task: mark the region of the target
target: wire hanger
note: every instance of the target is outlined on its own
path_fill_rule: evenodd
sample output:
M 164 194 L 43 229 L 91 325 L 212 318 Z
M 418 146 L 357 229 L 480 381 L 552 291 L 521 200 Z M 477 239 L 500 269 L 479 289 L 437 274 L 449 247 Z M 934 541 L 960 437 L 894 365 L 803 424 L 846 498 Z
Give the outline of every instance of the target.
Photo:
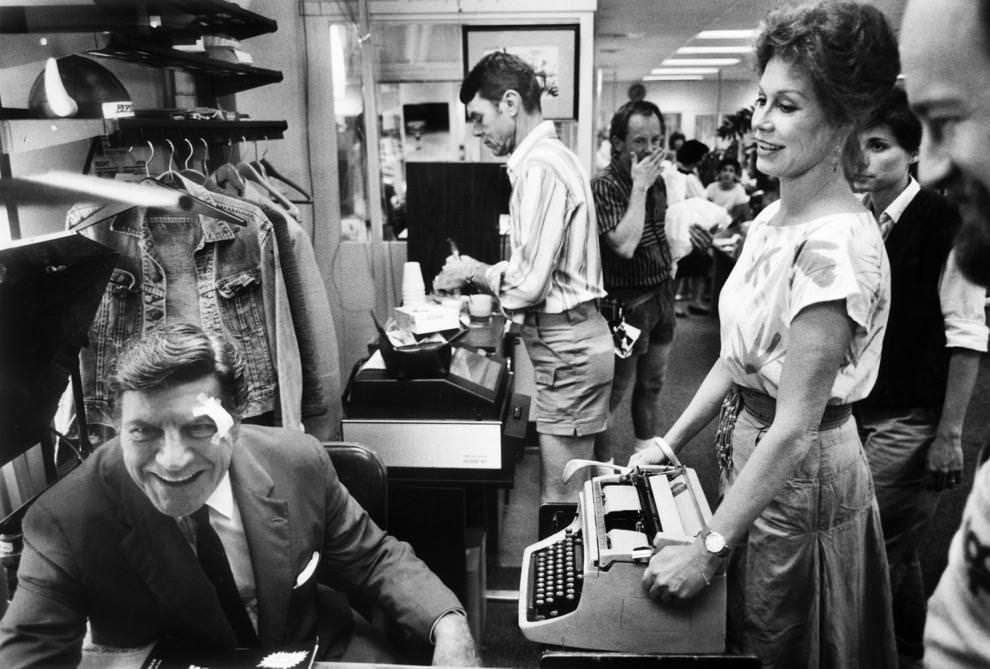
M 144 167 L 145 169 L 145 178 L 151 178 L 150 173 L 150 165 L 154 157 L 155 153 L 154 145 L 151 140 L 147 140 L 147 145 L 149 149 L 149 156 L 146 158 Z
M 189 194 L 188 201 L 188 209 L 183 209 L 189 213 L 203 215 L 218 219 L 244 227 L 248 223 L 242 218 L 198 197 Z M 167 169 L 156 178 L 151 181 L 164 187 L 185 191 L 188 195 L 189 186 L 194 184 L 174 169 L 174 145 L 170 139 L 165 139 L 165 143 L 169 146 L 170 152 Z
M 183 162 L 183 168 L 180 174 L 191 181 L 200 185 L 205 184 L 207 177 L 205 173 L 189 167 L 189 164 L 195 153 L 195 148 L 190 139 L 184 137 L 184 141 L 188 147 L 189 151 Z
M 203 145 L 202 171 L 205 175 L 209 173 L 209 145 L 205 137 L 200 137 L 200 140 Z

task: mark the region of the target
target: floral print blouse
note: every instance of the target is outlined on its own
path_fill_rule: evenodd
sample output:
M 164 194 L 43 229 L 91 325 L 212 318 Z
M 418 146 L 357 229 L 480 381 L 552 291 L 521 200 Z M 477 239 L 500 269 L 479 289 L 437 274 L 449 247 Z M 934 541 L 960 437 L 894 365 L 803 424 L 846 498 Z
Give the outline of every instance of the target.
M 846 312 L 857 327 L 831 390 L 829 404 L 851 403 L 866 397 L 875 382 L 889 309 L 890 295 L 889 264 L 877 223 L 868 211 L 829 215 L 797 224 L 779 225 L 772 221 L 780 206 L 779 200 L 763 210 L 752 223 L 744 247 L 720 294 L 721 354 L 735 383 L 776 397 L 791 337 L 791 322 L 805 307 L 819 303 L 844 299 Z

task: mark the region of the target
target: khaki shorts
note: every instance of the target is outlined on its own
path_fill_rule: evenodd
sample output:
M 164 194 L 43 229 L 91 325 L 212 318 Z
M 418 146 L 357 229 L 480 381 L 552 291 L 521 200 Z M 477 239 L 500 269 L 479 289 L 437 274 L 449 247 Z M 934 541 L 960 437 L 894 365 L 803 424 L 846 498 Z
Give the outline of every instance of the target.
M 527 312 L 522 328 L 522 338 L 533 366 L 536 389 L 534 418 L 539 433 L 579 437 L 603 432 L 607 425 L 609 397 L 614 369 L 614 351 L 612 337 L 606 321 L 593 302 L 586 302 L 563 313 L 555 314 Z

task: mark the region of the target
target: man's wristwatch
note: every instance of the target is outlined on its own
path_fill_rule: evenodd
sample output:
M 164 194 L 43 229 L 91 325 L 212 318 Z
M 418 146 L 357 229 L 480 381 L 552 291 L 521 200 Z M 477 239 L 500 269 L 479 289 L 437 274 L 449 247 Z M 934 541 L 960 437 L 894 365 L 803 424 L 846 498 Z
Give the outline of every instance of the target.
M 704 547 L 708 553 L 720 558 L 727 557 L 731 551 L 723 536 L 708 527 L 699 534 L 701 538 Z

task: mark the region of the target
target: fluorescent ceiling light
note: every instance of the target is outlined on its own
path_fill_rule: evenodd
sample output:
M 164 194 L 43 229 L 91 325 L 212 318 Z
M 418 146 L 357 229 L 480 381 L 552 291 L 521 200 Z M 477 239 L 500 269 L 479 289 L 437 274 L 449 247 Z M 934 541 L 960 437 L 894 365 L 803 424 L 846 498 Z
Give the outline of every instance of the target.
M 738 58 L 672 58 L 664 60 L 661 64 L 665 66 L 675 67 L 680 66 L 730 66 L 738 64 L 741 60 Z
M 746 54 L 752 52 L 752 47 L 748 46 L 716 46 L 685 46 L 678 49 L 676 53 L 681 54 Z
M 653 68 L 650 72 L 651 75 L 688 75 L 711 74 L 715 74 L 719 71 L 718 68 L 703 68 L 699 67 L 683 68 L 665 68 Z
M 703 80 L 704 76 L 700 75 L 647 75 L 643 77 L 643 81 L 690 81 Z
M 696 39 L 750 39 L 756 36 L 758 30 L 754 29 L 735 29 L 733 30 L 707 30 L 699 32 L 696 36 Z

